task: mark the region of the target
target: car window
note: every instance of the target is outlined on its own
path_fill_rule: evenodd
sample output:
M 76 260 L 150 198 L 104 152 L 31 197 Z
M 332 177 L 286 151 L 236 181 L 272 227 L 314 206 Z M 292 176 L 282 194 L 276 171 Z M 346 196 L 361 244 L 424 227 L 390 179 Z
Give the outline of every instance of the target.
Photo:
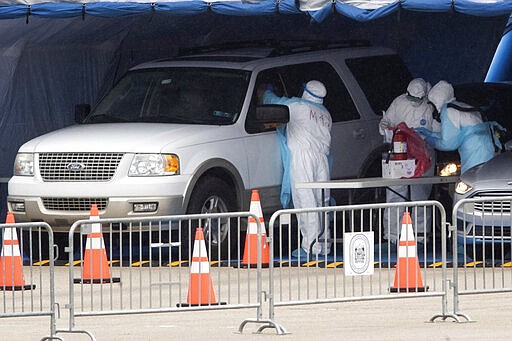
M 251 101 L 245 124 L 246 131 L 251 134 L 275 130 L 275 126 L 269 125 L 261 125 L 256 118 L 256 107 L 263 104 L 263 93 L 265 90 L 267 84 L 272 84 L 277 95 L 282 97 L 284 94 L 284 88 L 278 72 L 274 70 L 269 70 L 259 73 L 257 78 L 252 96 Z
M 326 86 L 327 94 L 324 100 L 324 104 L 331 114 L 333 122 L 347 121 L 359 119 L 360 116 L 351 98 L 347 89 L 335 69 L 328 62 L 315 62 L 309 63 L 290 65 L 266 70 L 259 73 L 256 82 L 251 104 L 246 123 L 246 130 L 251 133 L 269 130 L 274 130 L 272 127 L 261 128 L 254 127 L 252 123 L 255 115 L 255 108 L 258 103 L 258 91 L 262 90 L 266 84 L 272 83 L 278 96 L 295 97 L 301 97 L 304 84 L 310 80 L 319 80 Z
M 322 82 L 325 86 L 327 90 L 327 94 L 324 100 L 324 104 L 329 111 L 331 115 L 333 122 L 347 121 L 359 119 L 360 116 L 351 98 L 347 89 L 335 69 L 328 62 L 317 62 L 311 63 L 292 65 L 280 68 L 279 71 L 284 81 L 288 93 L 294 96 L 302 96 L 303 85 L 310 80 L 317 80 Z
M 347 59 L 346 64 L 356 79 L 365 94 L 370 105 L 376 114 L 381 115 L 383 111 L 387 110 L 392 101 L 406 90 L 408 83 L 412 80 L 412 76 L 407 67 L 398 55 L 387 55 L 383 56 L 375 56 Z

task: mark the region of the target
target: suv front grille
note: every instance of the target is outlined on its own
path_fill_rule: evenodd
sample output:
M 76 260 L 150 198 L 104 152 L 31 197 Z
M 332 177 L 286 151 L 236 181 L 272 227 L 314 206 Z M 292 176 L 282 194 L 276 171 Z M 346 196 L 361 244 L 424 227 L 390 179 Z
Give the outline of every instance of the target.
M 96 203 L 99 210 L 103 210 L 107 207 L 108 199 L 106 198 L 42 198 L 43 203 L 44 207 L 48 210 L 63 211 L 90 211 L 90 206 Z
M 494 237 L 495 238 L 510 238 L 511 236 L 511 228 L 506 226 L 476 226 L 475 229 L 475 236 L 480 236 L 490 238 Z M 467 237 L 472 237 L 473 235 L 472 233 L 468 233 Z
M 473 198 L 489 198 L 489 201 L 479 202 L 474 202 L 474 210 L 476 211 L 495 214 L 509 214 L 511 211 L 511 201 L 492 201 L 493 197 L 497 197 L 510 196 L 512 193 L 510 192 L 480 192 L 473 196 Z
M 41 177 L 45 181 L 109 181 L 113 176 L 123 156 L 123 153 L 41 153 L 39 156 L 39 165 Z

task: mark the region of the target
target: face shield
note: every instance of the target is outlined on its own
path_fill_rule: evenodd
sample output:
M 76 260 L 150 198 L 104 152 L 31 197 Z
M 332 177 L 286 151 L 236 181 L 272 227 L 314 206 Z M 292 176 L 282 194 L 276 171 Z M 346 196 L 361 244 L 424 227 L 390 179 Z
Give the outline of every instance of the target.
M 412 105 L 416 107 L 422 104 L 425 98 L 426 97 L 419 97 L 411 95 L 408 91 L 406 94 L 406 96 L 407 100 L 411 102 Z
M 424 102 L 425 97 L 427 93 L 427 83 L 421 78 L 415 78 L 408 84 L 406 94 L 406 98 L 410 101 L 412 105 L 416 107 L 420 105 Z

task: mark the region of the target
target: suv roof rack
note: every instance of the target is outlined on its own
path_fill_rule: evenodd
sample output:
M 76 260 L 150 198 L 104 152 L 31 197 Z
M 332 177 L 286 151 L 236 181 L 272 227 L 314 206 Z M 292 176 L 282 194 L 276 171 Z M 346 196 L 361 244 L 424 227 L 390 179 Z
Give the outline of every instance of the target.
M 251 48 L 266 48 L 271 50 L 266 57 L 278 56 L 311 51 L 340 48 L 359 47 L 372 46 L 368 40 L 349 40 L 333 41 L 311 40 L 283 40 L 267 39 L 265 40 L 238 41 L 186 48 L 180 48 L 178 52 L 178 57 L 182 57 L 203 54 L 212 54 L 216 52 L 225 52 Z

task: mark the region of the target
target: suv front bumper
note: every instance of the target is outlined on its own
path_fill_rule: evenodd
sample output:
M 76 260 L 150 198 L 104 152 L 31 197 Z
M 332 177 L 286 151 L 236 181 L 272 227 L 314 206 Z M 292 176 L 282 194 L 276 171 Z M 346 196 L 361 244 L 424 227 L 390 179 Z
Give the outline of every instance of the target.
M 185 210 L 183 206 L 183 196 L 168 196 L 166 197 L 142 197 L 138 198 L 130 197 L 118 197 L 108 198 L 105 209 L 100 209 L 99 214 L 100 218 L 120 218 L 133 217 L 160 216 L 174 214 L 183 214 Z M 55 232 L 67 232 L 75 221 L 83 219 L 89 219 L 89 211 L 51 210 L 46 209 L 40 197 L 26 197 L 8 196 L 8 209 L 13 211 L 16 222 L 45 222 L 49 224 Z M 157 209 L 152 212 L 133 212 L 133 205 L 136 203 L 157 203 Z M 25 212 L 14 211 L 12 205 L 13 202 L 23 202 L 25 207 Z

